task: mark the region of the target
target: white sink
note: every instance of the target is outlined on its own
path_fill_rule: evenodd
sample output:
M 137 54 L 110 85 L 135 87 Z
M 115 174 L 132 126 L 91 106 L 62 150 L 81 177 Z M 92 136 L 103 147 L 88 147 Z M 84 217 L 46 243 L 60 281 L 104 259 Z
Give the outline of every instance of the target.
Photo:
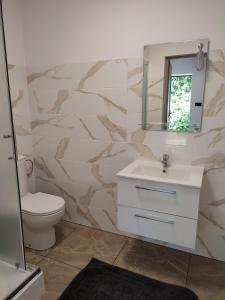
M 167 168 L 165 173 L 163 173 L 162 163 L 155 161 L 136 160 L 130 164 L 125 168 L 118 173 L 117 174 L 118 177 L 121 177 L 137 179 L 167 183 L 193 187 L 200 188 L 202 184 L 202 180 L 203 176 L 204 168 L 203 166 L 193 166 L 177 164 L 172 164 Z

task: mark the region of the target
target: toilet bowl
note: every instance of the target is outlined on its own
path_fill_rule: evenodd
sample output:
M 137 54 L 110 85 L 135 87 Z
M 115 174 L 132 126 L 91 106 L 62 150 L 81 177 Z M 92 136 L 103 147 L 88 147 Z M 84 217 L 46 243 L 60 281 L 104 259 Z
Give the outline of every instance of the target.
M 65 212 L 65 202 L 63 198 L 45 193 L 40 192 L 32 194 L 28 192 L 27 181 L 27 177 L 25 163 L 25 157 L 19 155 L 18 160 L 18 169 L 19 181 L 21 200 L 21 205 L 23 226 L 24 242 L 25 246 L 37 250 L 45 250 L 51 247 L 55 244 L 56 240 L 55 235 L 55 230 L 54 226 L 60 221 L 63 216 Z

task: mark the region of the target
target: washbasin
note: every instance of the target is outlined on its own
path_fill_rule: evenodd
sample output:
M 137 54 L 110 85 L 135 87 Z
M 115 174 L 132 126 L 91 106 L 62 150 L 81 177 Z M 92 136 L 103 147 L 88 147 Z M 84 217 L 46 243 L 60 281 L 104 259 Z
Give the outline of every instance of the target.
M 197 188 L 201 187 L 202 183 L 204 168 L 203 166 L 194 166 L 178 164 L 172 164 L 167 168 L 165 174 L 163 171 L 162 165 L 159 161 L 136 160 L 130 164 L 118 173 L 117 174 L 118 177 L 122 177 L 129 178 L 138 179 L 168 183 L 187 186 L 197 187 Z

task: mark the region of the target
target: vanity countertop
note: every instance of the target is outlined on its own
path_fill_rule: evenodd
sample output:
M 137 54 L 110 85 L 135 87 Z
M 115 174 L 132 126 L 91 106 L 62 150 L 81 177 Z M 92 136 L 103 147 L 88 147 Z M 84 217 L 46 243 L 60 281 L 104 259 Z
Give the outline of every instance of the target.
M 172 164 L 167 168 L 164 174 L 162 170 L 162 165 L 159 161 L 141 160 L 135 160 L 130 164 L 118 173 L 117 174 L 118 177 L 128 178 L 142 180 L 152 181 L 171 184 L 186 186 L 197 188 L 201 188 L 204 170 L 204 166 L 196 166 L 176 164 Z

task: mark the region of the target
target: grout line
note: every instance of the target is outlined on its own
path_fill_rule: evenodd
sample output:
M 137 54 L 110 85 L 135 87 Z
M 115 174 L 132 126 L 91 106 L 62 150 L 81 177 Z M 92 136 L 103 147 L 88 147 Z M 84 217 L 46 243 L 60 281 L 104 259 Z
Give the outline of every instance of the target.
M 52 249 L 49 250 L 49 254 L 48 252 L 47 255 L 45 255 L 45 257 L 49 257 L 49 256 L 52 252 L 52 250 L 53 252 L 55 248 L 59 246 L 68 238 L 73 234 L 76 229 L 75 228 L 73 229 L 72 230 L 66 237 L 65 235 L 65 238 L 60 241 L 60 242 L 55 244 L 52 248 Z
M 55 244 L 56 248 L 58 246 L 63 242 L 69 237 L 70 237 L 70 234 L 71 236 L 74 232 L 74 230 L 75 232 L 77 228 L 73 228 L 73 230 L 71 227 L 72 230 L 69 234 L 64 237 L 59 243 L 58 242 L 56 246 Z M 53 250 L 53 249 L 52 248 L 52 250 Z
M 35 266 L 38 266 L 39 268 L 39 264 L 45 260 L 45 258 L 43 256 L 42 258 L 38 263 L 37 262 Z
M 71 264 L 69 264 L 62 260 L 53 258 L 50 256 L 52 252 L 53 252 L 55 248 L 59 246 L 61 244 L 73 234 L 78 228 L 79 227 L 75 228 L 72 228 L 68 226 L 68 227 L 72 229 L 72 231 L 53 248 L 50 250 L 48 254 L 44 256 L 44 257 L 54 261 L 58 263 L 61 263 L 78 270 L 79 271 L 83 269 L 84 268 L 80 268 Z M 69 221 L 68 223 L 70 223 Z
M 190 269 L 191 261 L 192 254 L 190 254 L 189 259 L 187 272 L 186 277 L 185 283 L 185 287 L 187 287 L 187 285 L 189 274 Z
M 141 238 L 140 236 L 138 237 L 135 235 L 130 234 L 126 235 L 126 234 L 122 232 L 120 233 L 114 232 L 91 226 L 77 223 L 65 220 L 63 220 L 65 223 L 74 224 L 79 227 L 85 227 L 85 228 L 94 230 L 107 233 L 109 234 L 116 235 L 120 237 L 123 237 L 129 240 L 130 239 L 137 241 L 140 241 L 157 246 L 173 250 L 191 255 L 197 255 L 190 252 L 189 252 L 185 249 L 183 249 L 175 248 L 169 245 L 162 243 L 158 243 L 158 241 L 153 239 L 147 240 L 149 239 Z M 78 228 L 74 228 L 74 230 L 76 229 Z M 209 258 L 211 258 L 210 256 Z
M 37 250 L 31 249 L 33 248 L 25 247 L 25 254 L 26 262 L 30 263 L 27 261 L 27 256 L 26 251 L 27 253 L 30 252 L 32 254 L 36 255 L 41 257 L 41 260 L 46 257 L 47 254 L 44 254 Z M 42 250 L 40 251 L 44 251 L 46 250 Z
M 45 259 L 48 259 L 57 263 L 63 264 L 67 266 L 77 270 L 78 271 L 80 271 L 84 268 L 80 268 L 76 266 L 72 265 L 69 264 L 63 261 L 55 259 L 54 257 L 54 259 L 50 257 L 45 257 Z M 44 257 L 39 263 L 40 265 L 40 262 L 44 261 Z
M 129 239 L 127 238 L 122 246 L 114 260 L 113 260 L 112 264 L 114 265 L 117 259 L 120 255 L 124 249 L 125 247 L 128 243 Z
M 64 220 L 64 222 L 71 223 L 69 224 L 74 224 L 78 226 L 85 227 L 85 228 L 99 231 L 107 233 L 114 235 L 120 236 L 126 238 L 130 238 L 135 239 L 137 238 L 127 235 L 124 234 L 126 233 L 119 233 L 106 230 L 99 228 L 98 228 L 88 225 L 81 224 L 77 223 Z

